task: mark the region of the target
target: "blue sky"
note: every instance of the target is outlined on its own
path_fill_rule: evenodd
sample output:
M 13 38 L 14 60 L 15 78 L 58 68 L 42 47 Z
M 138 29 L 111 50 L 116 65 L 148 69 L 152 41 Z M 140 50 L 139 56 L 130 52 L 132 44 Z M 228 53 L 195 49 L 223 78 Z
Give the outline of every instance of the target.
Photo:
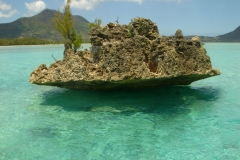
M 240 0 L 72 0 L 72 11 L 73 15 L 81 15 L 89 21 L 91 22 L 98 18 L 102 19 L 104 25 L 110 22 L 115 22 L 118 16 L 120 24 L 127 24 L 135 17 L 141 17 L 148 18 L 157 23 L 159 29 L 160 35 L 173 35 L 177 29 L 182 29 L 184 35 L 193 35 L 216 36 L 232 31 L 240 25 Z M 21 17 L 28 17 L 36 14 L 47 8 L 51 9 L 62 10 L 66 0 L 0 0 L 0 23 L 9 23 Z

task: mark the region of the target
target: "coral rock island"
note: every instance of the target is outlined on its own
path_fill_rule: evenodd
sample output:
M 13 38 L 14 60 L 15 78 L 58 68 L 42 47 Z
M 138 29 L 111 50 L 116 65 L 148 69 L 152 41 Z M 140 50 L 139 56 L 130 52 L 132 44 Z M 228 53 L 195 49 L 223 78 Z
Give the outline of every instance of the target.
M 136 88 L 157 86 L 166 85 L 188 85 L 195 81 L 218 75 L 220 74 L 220 71 L 212 68 L 210 57 L 207 55 L 206 51 L 198 37 L 193 37 L 191 41 L 184 38 L 181 30 L 177 30 L 174 36 L 160 36 L 157 25 L 148 19 L 140 18 L 136 18 L 128 24 L 130 25 L 123 25 L 111 23 L 104 27 L 96 26 L 90 30 L 90 38 L 92 46 L 90 50 L 86 50 L 74 52 L 70 45 L 65 44 L 64 58 L 52 64 L 48 67 L 44 64 L 42 64 L 30 74 L 30 82 L 35 84 L 42 85 L 56 86 L 71 89 L 100 89 L 123 88 Z

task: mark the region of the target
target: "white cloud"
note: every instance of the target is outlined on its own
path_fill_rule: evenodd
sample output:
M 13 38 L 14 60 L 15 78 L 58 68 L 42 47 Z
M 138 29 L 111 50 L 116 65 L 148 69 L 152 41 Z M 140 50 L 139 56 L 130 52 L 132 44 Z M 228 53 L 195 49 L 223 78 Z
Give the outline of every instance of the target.
M 0 0 L 0 10 L 4 10 L 3 11 L 7 10 L 11 10 L 12 8 L 10 7 L 12 6 L 5 3 Z
M 7 18 L 11 17 L 17 13 L 19 12 L 17 10 L 13 10 L 8 13 L 5 13 L 5 14 L 0 11 L 0 17 L 5 18 Z
M 45 9 L 46 7 L 45 1 L 44 3 L 42 0 L 38 0 L 36 1 L 35 1 L 31 3 L 25 3 L 25 5 L 29 12 L 28 11 L 28 15 L 27 13 L 26 15 L 30 16 L 39 12 Z
M 165 1 L 172 2 L 176 2 L 180 3 L 186 0 L 158 0 L 161 1 Z M 192 0 L 187 0 L 190 1 Z
M 122 1 L 133 2 L 141 4 L 144 1 L 142 0 L 72 0 L 71 5 L 71 7 L 85 10 L 91 10 L 95 8 L 97 6 L 102 2 L 109 1 Z M 67 1 L 68 0 L 65 0 L 65 5 Z
M 113 0 L 116 1 L 122 1 L 133 2 L 141 4 L 143 1 L 144 0 Z
M 81 9 L 87 10 L 91 10 L 101 2 L 106 1 L 104 0 L 72 0 L 71 7 Z
M 11 6 L 12 5 L 7 4 L 3 2 L 1 1 L 3 0 L 0 0 L 0 17 L 3 18 L 7 18 L 11 17 L 15 14 L 18 13 L 17 10 L 13 10 Z
M 100 3 L 108 1 L 116 1 L 127 2 L 131 2 L 141 4 L 145 1 L 146 2 L 150 0 L 72 0 L 71 5 L 72 8 L 76 8 L 84 10 L 91 10 L 98 6 Z M 181 3 L 182 1 L 186 1 L 184 0 L 157 0 L 155 1 L 159 1 L 176 2 Z M 67 0 L 64 0 L 66 5 L 67 1 Z M 192 0 L 187 0 L 190 1 Z

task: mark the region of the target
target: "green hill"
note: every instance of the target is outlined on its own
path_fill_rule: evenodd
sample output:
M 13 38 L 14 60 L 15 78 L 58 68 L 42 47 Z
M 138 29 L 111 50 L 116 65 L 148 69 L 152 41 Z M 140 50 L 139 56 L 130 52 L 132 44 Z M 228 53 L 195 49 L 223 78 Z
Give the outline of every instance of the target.
M 240 42 L 240 26 L 238 27 L 233 31 L 222 35 L 220 35 L 215 37 L 203 36 L 199 36 L 202 42 Z M 190 39 L 195 36 L 185 36 L 186 39 Z
M 40 13 L 34 16 L 21 18 L 15 21 L 10 23 L 0 24 L 0 38 L 39 38 L 49 40 L 59 41 L 63 40 L 61 36 L 59 34 L 54 28 L 54 26 L 52 20 L 54 18 L 55 14 L 58 11 L 54 10 L 46 9 Z M 89 26 L 88 28 L 89 23 L 86 19 L 80 16 L 73 16 L 74 26 L 75 30 L 82 33 L 84 41 L 89 39 L 88 33 L 89 31 Z
M 230 42 L 240 42 L 240 26 L 238 27 L 233 31 L 223 35 L 218 36 L 218 37 L 221 41 Z

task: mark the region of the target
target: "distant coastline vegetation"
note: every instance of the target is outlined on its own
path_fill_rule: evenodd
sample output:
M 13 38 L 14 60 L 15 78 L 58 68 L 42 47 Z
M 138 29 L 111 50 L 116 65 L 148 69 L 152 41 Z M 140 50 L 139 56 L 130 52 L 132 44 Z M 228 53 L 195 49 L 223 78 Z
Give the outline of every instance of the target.
M 0 46 L 4 46 L 21 45 L 40 45 L 57 44 L 64 44 L 64 41 L 58 41 L 48 40 L 37 38 L 3 38 L 1 39 L 0 37 Z M 83 40 L 82 44 L 83 43 L 90 43 L 90 40 Z
M 0 46 L 4 46 L 19 45 L 39 45 L 54 44 L 60 44 L 63 42 L 59 42 L 48 40 L 46 40 L 38 38 L 2 38 L 4 39 L 0 39 Z

